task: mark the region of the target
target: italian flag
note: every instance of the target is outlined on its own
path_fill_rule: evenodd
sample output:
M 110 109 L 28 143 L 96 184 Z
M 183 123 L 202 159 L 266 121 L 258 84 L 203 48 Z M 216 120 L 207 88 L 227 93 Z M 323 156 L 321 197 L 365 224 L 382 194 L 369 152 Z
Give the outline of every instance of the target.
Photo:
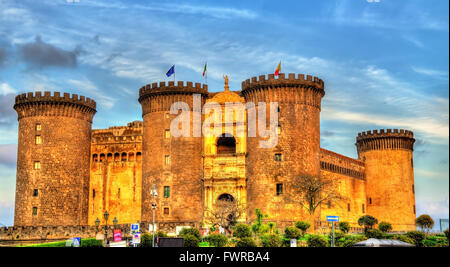
M 280 61 L 275 71 L 275 76 L 278 76 L 280 71 L 281 71 L 281 61 Z
M 203 72 L 202 76 L 205 77 L 207 69 L 207 63 L 205 63 Z

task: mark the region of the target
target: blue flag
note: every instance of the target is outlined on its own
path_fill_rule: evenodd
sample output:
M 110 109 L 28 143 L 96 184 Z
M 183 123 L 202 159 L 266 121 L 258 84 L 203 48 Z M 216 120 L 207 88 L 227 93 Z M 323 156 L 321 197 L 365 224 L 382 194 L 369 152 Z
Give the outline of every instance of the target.
M 176 66 L 174 64 L 168 71 L 166 74 L 167 77 L 169 77 L 173 74 L 175 73 L 174 67 Z

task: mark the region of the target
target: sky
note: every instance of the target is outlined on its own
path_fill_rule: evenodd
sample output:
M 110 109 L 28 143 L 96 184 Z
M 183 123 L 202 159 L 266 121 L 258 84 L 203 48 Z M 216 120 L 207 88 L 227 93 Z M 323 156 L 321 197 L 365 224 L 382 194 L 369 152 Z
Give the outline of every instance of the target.
M 399 128 L 413 130 L 416 138 L 414 157 L 417 214 L 429 213 L 438 225 L 438 218 L 449 218 L 449 2 L 444 0 L 382 0 L 378 2 L 363 0 L 284 1 L 280 2 L 258 0 L 188 1 L 50 0 L 24 0 L 20 1 L 0 0 L 0 225 L 13 225 L 17 143 L 17 116 L 13 108 L 15 95 L 31 91 L 57 91 L 75 93 L 93 98 L 97 103 L 97 111 L 93 123 L 93 129 L 124 125 L 129 122 L 142 119 L 138 95 L 139 87 L 149 83 L 172 80 L 164 74 L 175 63 L 176 80 L 203 82 L 202 72 L 204 64 L 208 61 L 208 84 L 210 92 L 223 91 L 223 75 L 229 75 L 231 90 L 240 90 L 242 80 L 264 74 L 273 73 L 280 60 L 282 73 L 303 73 L 317 76 L 324 80 L 326 93 L 322 101 L 321 122 L 321 147 L 356 158 L 355 138 L 358 132 L 376 129 Z

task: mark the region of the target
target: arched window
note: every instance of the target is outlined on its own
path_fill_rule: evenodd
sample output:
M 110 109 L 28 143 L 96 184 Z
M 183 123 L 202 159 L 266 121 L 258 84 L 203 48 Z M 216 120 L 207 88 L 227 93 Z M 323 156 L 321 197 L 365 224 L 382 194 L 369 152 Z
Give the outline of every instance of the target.
M 105 160 L 105 154 L 101 153 L 103 154 L 100 154 L 100 162 L 104 162 Z
M 141 152 L 137 152 L 136 155 L 136 161 L 141 161 Z
M 93 162 L 98 162 L 98 155 L 97 154 L 93 154 Z
M 108 162 L 112 162 L 113 158 L 112 153 L 108 153 L 107 156 L 107 160 Z
M 125 152 L 123 152 L 121 156 L 121 161 L 123 162 L 127 161 L 127 153 Z
M 120 161 L 120 153 L 115 153 L 114 156 L 114 161 L 117 161 L 115 162 Z
M 132 153 L 131 151 L 128 155 L 129 159 L 129 161 L 134 161 L 135 160 L 134 155 L 133 151 Z
M 236 141 L 234 137 L 228 134 L 223 134 L 218 138 L 217 143 L 217 154 L 231 154 L 236 153 Z
M 228 201 L 232 202 L 234 201 L 234 197 L 232 195 L 228 194 L 223 194 L 218 197 L 218 201 Z

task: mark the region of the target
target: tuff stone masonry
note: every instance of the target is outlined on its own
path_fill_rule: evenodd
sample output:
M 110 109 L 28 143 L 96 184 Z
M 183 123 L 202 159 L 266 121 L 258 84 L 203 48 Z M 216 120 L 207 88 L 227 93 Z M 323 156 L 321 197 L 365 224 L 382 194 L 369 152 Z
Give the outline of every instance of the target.
M 155 214 L 158 228 L 174 233 L 177 227 L 188 225 L 206 228 L 205 214 L 221 199 L 237 201 L 244 206 L 245 212 L 239 221 L 250 222 L 254 220 L 256 207 L 269 216 L 266 220 L 276 222 L 280 228 L 308 218 L 308 214 L 300 205 L 287 200 L 284 193 L 294 179 L 300 175 L 315 176 L 334 180 L 344 198 L 338 203 L 323 203 L 314 218 L 316 226 L 326 225 L 326 215 L 339 215 L 341 221 L 347 221 L 356 228 L 358 218 L 367 214 L 391 223 L 396 231 L 415 229 L 415 207 L 413 157 L 414 133 L 406 130 L 376 130 L 359 133 L 356 138 L 358 159 L 350 158 L 320 147 L 320 122 L 321 100 L 325 94 L 324 81 L 311 75 L 281 74 L 277 77 L 270 74 L 252 78 L 242 82 L 242 91 L 230 91 L 226 80 L 225 90 L 218 93 L 208 91 L 208 86 L 190 82 L 163 82 L 150 84 L 140 88 L 139 93 L 143 121 L 132 122 L 125 126 L 91 131 L 91 123 L 96 110 L 96 103 L 92 100 L 75 94 L 42 92 L 22 94 L 16 97 L 14 108 L 18 112 L 19 131 L 16 193 L 14 227 L 25 233 L 29 227 L 53 228 L 84 227 L 90 231 L 97 218 L 104 224 L 103 214 L 106 210 L 124 226 L 137 221 L 147 225 L 152 221 L 153 184 L 157 191 Z M 248 134 L 249 115 L 262 113 L 261 102 L 271 105 L 278 103 L 277 145 L 272 148 L 259 148 L 261 137 Z M 223 112 L 226 103 L 242 104 L 247 108 L 243 118 L 234 114 L 229 125 L 221 120 L 222 131 L 213 137 L 201 135 L 196 122 L 214 121 L 225 113 L 212 114 L 201 110 L 209 103 L 215 103 Z M 180 107 L 189 120 L 189 136 L 172 136 L 171 125 L 181 111 L 170 112 L 175 102 L 185 102 Z M 244 127 L 244 136 L 237 135 L 238 124 Z M 256 120 L 257 127 L 264 121 Z M 265 111 L 269 119 L 269 107 Z

